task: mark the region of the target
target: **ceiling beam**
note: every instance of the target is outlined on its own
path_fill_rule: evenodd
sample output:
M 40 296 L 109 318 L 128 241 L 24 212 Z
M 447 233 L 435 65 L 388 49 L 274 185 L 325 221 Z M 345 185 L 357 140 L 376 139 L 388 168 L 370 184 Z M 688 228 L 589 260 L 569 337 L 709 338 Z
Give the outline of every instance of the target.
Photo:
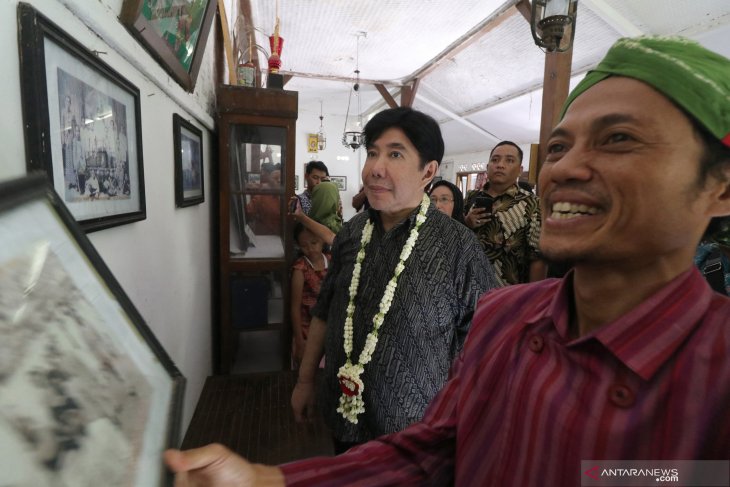
M 412 107 L 416 94 L 420 80 L 420 78 L 415 78 L 410 84 L 402 87 L 401 92 L 401 106 L 406 107 Z
M 236 64 L 234 58 L 229 27 L 225 6 L 223 0 L 218 0 L 217 5 L 221 29 L 224 48 L 224 53 L 229 74 L 229 85 L 237 85 L 236 70 Z
M 478 24 L 463 36 L 458 39 L 416 71 L 405 78 L 405 84 L 417 78 L 423 78 L 429 73 L 434 70 L 447 60 L 453 57 L 474 43 L 515 13 L 514 6 L 518 0 L 512 0 L 507 2 L 498 10 Z
M 595 13 L 599 17 L 613 28 L 623 37 L 633 37 L 646 34 L 641 29 L 611 6 L 607 4 L 605 0 L 580 0 L 579 8 L 586 7 Z
M 531 25 L 531 15 L 532 17 L 531 6 L 529 0 L 519 0 L 515 7 L 525 19 Z
M 513 92 L 506 96 L 481 104 L 475 106 L 461 113 L 461 116 L 470 116 L 506 102 L 510 101 L 524 95 L 536 92 L 543 89 L 544 84 L 543 82 L 539 82 L 521 90 Z M 581 75 L 594 68 L 596 64 L 592 64 L 579 70 L 574 70 L 571 74 L 571 78 L 577 76 Z
M 360 78 L 359 81 L 353 77 L 331 75 L 327 75 L 284 70 L 280 70 L 279 73 L 285 76 L 289 76 L 330 81 L 339 81 L 349 83 L 359 82 L 360 84 L 375 85 L 379 85 L 401 87 L 401 83 L 391 81 L 368 79 L 364 79 Z
M 468 120 L 462 117 L 437 103 L 430 100 L 422 95 L 419 97 L 419 101 L 438 110 L 455 121 L 465 126 L 481 135 L 490 137 L 497 141 L 501 140 L 497 136 Z
M 374 85 L 383 98 L 390 108 L 395 108 L 399 106 L 393 97 L 388 91 L 384 85 L 380 84 L 376 84 Z

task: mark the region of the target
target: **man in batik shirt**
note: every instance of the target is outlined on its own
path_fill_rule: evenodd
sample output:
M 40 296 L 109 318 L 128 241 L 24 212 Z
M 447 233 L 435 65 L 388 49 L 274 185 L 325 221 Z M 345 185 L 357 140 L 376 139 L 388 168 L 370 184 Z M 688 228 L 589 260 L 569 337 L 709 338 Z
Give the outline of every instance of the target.
M 483 247 L 487 257 L 493 265 L 498 280 L 502 286 L 539 280 L 544 277 L 545 269 L 544 263 L 540 259 L 538 244 L 540 228 L 540 210 L 538 197 L 517 185 L 517 180 L 522 170 L 523 151 L 512 141 L 502 141 L 492 149 L 487 167 L 488 181 L 481 190 L 473 191 L 466 195 L 465 208 L 465 224 L 474 231 Z M 478 203 L 485 199 L 492 204 L 485 208 Z

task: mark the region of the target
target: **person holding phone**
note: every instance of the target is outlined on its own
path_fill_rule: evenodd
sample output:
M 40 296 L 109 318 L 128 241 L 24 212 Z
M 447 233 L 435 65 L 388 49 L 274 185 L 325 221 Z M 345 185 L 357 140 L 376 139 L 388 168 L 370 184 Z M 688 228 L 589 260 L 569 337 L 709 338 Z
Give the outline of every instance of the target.
M 519 187 L 517 181 L 522 169 L 523 152 L 513 141 L 501 141 L 492 149 L 487 167 L 488 180 L 482 189 L 468 193 L 465 203 L 465 224 L 475 232 L 488 258 L 493 265 L 498 280 L 502 286 L 539 280 L 545 277 L 545 265 L 540 258 L 538 247 L 540 228 L 540 211 L 539 200 L 534 194 Z

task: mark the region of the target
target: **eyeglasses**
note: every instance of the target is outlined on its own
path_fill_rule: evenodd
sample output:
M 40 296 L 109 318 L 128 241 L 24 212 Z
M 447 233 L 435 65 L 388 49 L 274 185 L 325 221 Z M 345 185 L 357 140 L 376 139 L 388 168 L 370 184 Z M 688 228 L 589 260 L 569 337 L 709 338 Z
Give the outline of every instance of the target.
M 431 202 L 435 204 L 439 203 L 443 204 L 450 203 L 454 201 L 454 200 L 455 199 L 444 196 L 442 197 L 430 197 Z

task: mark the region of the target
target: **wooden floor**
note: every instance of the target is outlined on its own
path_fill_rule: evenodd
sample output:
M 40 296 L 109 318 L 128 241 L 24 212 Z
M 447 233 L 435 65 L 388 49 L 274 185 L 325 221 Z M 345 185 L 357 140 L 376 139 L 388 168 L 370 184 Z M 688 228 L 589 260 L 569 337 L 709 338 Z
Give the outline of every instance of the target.
M 277 464 L 308 457 L 334 454 L 330 433 L 320 417 L 312 424 L 297 424 L 291 412 L 290 399 L 297 375 L 292 371 L 278 372 L 208 377 L 182 444 L 183 449 L 198 447 L 213 442 L 222 443 L 251 461 L 258 463 Z

